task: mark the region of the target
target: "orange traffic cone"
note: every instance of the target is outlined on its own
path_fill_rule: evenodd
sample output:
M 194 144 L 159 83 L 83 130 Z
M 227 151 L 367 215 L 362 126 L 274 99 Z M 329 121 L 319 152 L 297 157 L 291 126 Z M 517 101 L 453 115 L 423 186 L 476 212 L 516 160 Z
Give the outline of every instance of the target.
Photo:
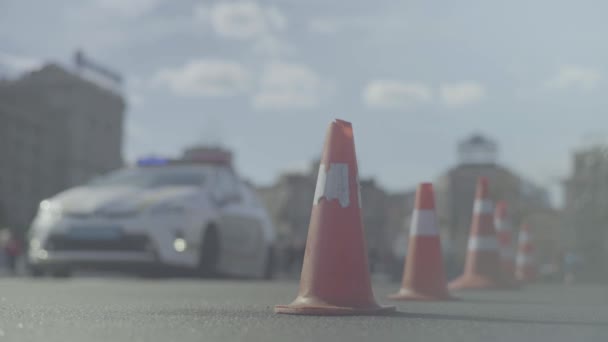
M 487 179 L 482 177 L 478 180 L 473 212 L 473 216 L 469 239 L 468 243 L 466 260 L 464 272 L 460 277 L 452 281 L 449 285 L 449 289 L 494 289 L 507 287 L 504 281 L 501 270 L 497 239 L 493 223 L 493 204 L 488 195 L 488 183 Z
M 433 187 L 431 183 L 421 183 L 418 188 L 416 198 L 416 205 L 412 217 L 408 250 L 401 289 L 395 294 L 388 297 L 392 299 L 403 300 L 447 300 L 452 299 L 447 289 L 438 228 L 436 219 Z
M 289 305 L 276 305 L 274 311 L 278 313 L 310 315 L 341 315 L 380 314 L 394 311 L 395 307 L 382 307 L 377 304 L 372 293 L 366 246 L 361 216 L 361 206 L 357 164 L 351 123 L 339 119 L 331 123 L 327 134 L 315 191 L 298 297 Z
M 519 234 L 518 249 L 515 275 L 517 279 L 522 282 L 531 282 L 537 279 L 537 269 L 533 241 L 528 224 L 522 224 Z
M 507 203 L 504 201 L 498 201 L 496 204 L 494 219 L 499 248 L 499 253 L 504 277 L 506 281 L 516 287 L 517 282 L 515 279 L 515 253 L 512 235 L 512 226 L 508 216 Z

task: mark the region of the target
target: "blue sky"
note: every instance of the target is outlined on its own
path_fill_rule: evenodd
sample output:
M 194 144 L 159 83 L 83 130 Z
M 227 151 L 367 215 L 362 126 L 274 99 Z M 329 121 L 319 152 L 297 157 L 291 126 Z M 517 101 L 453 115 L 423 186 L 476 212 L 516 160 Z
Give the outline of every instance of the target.
M 5 0 L 0 1 L 0 70 L 7 74 L 20 72 L 48 60 L 69 64 L 72 52 L 79 47 L 96 60 L 122 73 L 126 79 L 125 94 L 129 103 L 126 122 L 125 157 L 130 160 L 147 153 L 177 153 L 183 146 L 200 141 L 220 142 L 236 150 L 239 171 L 260 184 L 269 184 L 280 170 L 301 168 L 320 152 L 326 127 L 335 116 L 353 122 L 362 177 L 373 176 L 390 191 L 410 188 L 418 182 L 434 179 L 445 169 L 455 164 L 455 142 L 474 132 L 486 133 L 500 144 L 500 161 L 541 185 L 557 190 L 559 179 L 569 174 L 571 152 L 585 143 L 606 142 L 607 126 L 606 68 L 608 61 L 608 47 L 605 43 L 608 22 L 603 17 L 608 5 L 598 1 L 527 1 L 493 2 L 478 0 L 452 2 L 406 1 L 297 1 L 211 1 L 115 0 L 55 1 Z

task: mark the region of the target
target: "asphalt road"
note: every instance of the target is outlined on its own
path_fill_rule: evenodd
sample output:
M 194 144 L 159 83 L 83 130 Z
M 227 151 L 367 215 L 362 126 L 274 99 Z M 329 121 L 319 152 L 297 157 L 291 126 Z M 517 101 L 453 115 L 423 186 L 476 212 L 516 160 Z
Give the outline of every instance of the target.
M 592 286 L 535 285 L 520 291 L 506 292 L 477 292 L 457 293 L 462 300 L 453 302 L 417 303 L 397 303 L 399 313 L 391 316 L 371 317 L 314 317 L 277 315 L 272 312 L 273 305 L 290 303 L 297 291 L 297 283 L 285 281 L 276 282 L 171 280 L 151 280 L 86 278 L 66 280 L 5 279 L 0 279 L 0 340 L 11 341 L 244 341 L 423 341 L 510 341 L 565 341 L 570 342 L 591 341 L 608 342 L 608 287 Z M 396 289 L 396 284 L 381 283 L 374 286 L 377 299 L 384 304 L 390 303 L 384 297 Z

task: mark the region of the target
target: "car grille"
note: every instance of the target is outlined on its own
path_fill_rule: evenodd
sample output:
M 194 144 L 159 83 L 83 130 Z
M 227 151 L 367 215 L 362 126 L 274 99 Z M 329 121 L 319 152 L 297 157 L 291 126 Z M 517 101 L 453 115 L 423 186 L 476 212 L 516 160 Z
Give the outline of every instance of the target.
M 135 217 L 139 213 L 136 211 L 106 211 L 84 212 L 80 212 L 73 211 L 69 212 L 64 212 L 63 215 L 68 218 L 81 220 L 94 218 L 113 219 L 127 219 Z
M 47 250 L 58 251 L 145 251 L 148 247 L 149 240 L 147 236 L 143 235 L 123 235 L 120 239 L 108 241 L 104 240 L 82 240 L 74 239 L 61 235 L 56 235 L 52 236 L 48 239 L 45 247 Z
M 92 213 L 84 212 L 64 212 L 63 215 L 68 218 L 77 219 L 87 219 L 93 216 L 93 214 Z

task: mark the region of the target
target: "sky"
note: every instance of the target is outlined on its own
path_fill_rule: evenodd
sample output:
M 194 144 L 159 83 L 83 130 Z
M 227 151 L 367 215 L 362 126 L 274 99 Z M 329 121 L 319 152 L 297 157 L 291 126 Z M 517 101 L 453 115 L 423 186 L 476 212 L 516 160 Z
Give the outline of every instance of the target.
M 196 143 L 215 143 L 234 149 L 239 173 L 259 184 L 271 184 L 279 172 L 305 169 L 321 150 L 327 126 L 335 117 L 353 122 L 361 177 L 373 177 L 390 192 L 413 188 L 418 182 L 431 181 L 457 163 L 455 144 L 473 133 L 483 133 L 500 144 L 499 162 L 551 191 L 555 200 L 559 202 L 560 181 L 570 174 L 572 152 L 584 145 L 608 142 L 607 87 L 608 46 L 605 42 L 607 3 L 598 1 L 524 1 L 494 2 L 479 0 L 445 1 L 410 1 L 312 0 L 240 1 L 96 0 L 66 1 L 0 0 L 0 71 L 7 75 L 27 71 L 49 60 L 68 65 L 75 50 L 80 48 L 92 59 L 122 74 L 126 81 L 123 89 L 127 102 L 124 154 L 128 161 L 147 154 L 178 154 L 183 147 Z

